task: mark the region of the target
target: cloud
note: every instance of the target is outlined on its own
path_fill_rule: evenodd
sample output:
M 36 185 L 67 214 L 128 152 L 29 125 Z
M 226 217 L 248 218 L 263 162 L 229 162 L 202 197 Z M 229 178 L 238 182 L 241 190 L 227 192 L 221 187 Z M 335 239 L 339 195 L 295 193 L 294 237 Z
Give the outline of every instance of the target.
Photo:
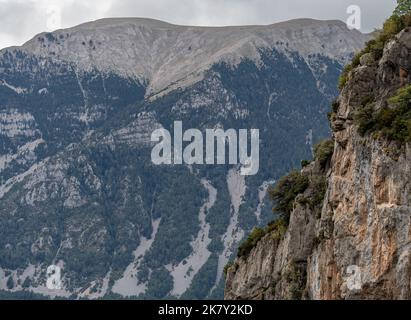
M 0 48 L 13 45 L 20 45 L 37 34 L 46 31 L 51 31 L 60 28 L 70 27 L 80 23 L 105 17 L 109 15 L 108 9 L 112 6 L 112 1 L 102 0 L 101 1 L 95 0 L 84 1 L 74 0 L 0 0 Z
M 286 0 L 145 0 L 0 0 L 0 48 L 12 45 L 19 45 L 41 32 L 73 26 L 88 21 L 106 17 L 143 17 L 164 20 L 175 24 L 213 26 L 263 24 L 269 24 L 281 21 L 297 18 L 334 19 L 346 20 L 348 16 L 346 12 L 347 7 L 352 4 L 359 5 L 362 11 L 362 30 L 368 32 L 381 25 L 384 20 L 389 16 L 395 6 L 396 0 Z
M 35 25 L 39 24 L 37 17 L 37 15 L 33 15 L 36 9 L 34 3 L 25 1 L 21 1 L 17 0 L 12 2 L 8 1 L 0 0 L 0 47 L 5 44 L 14 44 L 16 40 L 19 43 L 21 40 L 26 38 L 31 31 L 28 23 L 25 22 L 32 20 Z
M 110 11 L 116 16 L 130 15 L 135 16 L 156 18 L 178 24 L 201 25 L 215 25 L 219 26 L 230 25 L 270 24 L 275 22 L 298 18 L 312 18 L 325 20 L 332 19 L 346 20 L 348 16 L 346 10 L 352 4 L 358 5 L 362 10 L 363 31 L 368 32 L 381 25 L 384 20 L 389 16 L 396 4 L 396 0 L 309 0 L 209 0 L 141 0 L 137 1 L 131 0 L 122 0 L 114 3 Z

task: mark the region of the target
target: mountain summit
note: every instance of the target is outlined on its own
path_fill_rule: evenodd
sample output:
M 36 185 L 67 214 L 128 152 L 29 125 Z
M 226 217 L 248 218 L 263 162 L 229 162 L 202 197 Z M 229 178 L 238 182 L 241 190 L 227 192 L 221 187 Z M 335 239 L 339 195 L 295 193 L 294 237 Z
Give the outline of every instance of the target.
M 266 26 L 208 27 L 179 26 L 156 20 L 133 18 L 117 18 L 113 19 L 104 19 L 80 25 L 73 28 L 38 35 L 23 46 L 23 50 L 39 56 L 54 56 L 58 59 L 72 63 L 82 70 L 96 70 L 107 73 L 113 72 L 148 84 L 148 94 L 156 93 L 169 87 L 188 86 L 202 78 L 205 71 L 220 61 L 236 67 L 243 59 L 250 59 L 261 64 L 261 49 L 275 49 L 283 53 L 299 52 L 304 59 L 308 59 L 310 55 L 320 54 L 343 63 L 347 63 L 347 56 L 361 48 L 367 37 L 356 30 L 350 31 L 342 21 L 323 21 L 303 19 L 289 21 Z

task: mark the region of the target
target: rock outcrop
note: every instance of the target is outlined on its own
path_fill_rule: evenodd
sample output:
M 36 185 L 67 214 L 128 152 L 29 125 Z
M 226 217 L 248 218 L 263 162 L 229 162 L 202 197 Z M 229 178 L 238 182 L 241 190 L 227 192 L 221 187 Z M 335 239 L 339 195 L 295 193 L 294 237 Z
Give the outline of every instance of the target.
M 268 233 L 246 257 L 237 258 L 233 266 L 228 269 L 225 299 L 411 299 L 411 294 L 411 150 L 408 142 L 402 144 L 373 135 L 361 135 L 355 120 L 355 114 L 365 101 L 373 100 L 374 112 L 389 107 L 389 98 L 395 95 L 400 87 L 409 84 L 408 74 L 403 72 L 411 68 L 411 29 L 405 29 L 385 45 L 383 57 L 375 61 L 369 53 L 361 57 L 359 66 L 350 72 L 347 83 L 341 93 L 331 118 L 331 126 L 333 130 L 334 152 L 326 174 L 328 187 L 320 211 L 312 210 L 307 202 L 299 198 L 310 198 L 310 188 L 296 198 L 288 228 L 284 236 L 279 238 L 276 232 Z M 322 173 L 317 160 L 301 172 L 311 177 Z

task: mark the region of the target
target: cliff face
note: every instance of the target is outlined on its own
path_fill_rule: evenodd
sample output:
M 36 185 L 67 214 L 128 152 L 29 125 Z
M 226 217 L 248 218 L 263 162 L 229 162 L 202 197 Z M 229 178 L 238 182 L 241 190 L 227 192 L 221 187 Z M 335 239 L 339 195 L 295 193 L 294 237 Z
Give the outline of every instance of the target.
M 389 98 L 395 95 L 399 88 L 410 83 L 407 70 L 411 70 L 411 30 L 405 29 L 392 40 L 386 44 L 382 59 L 375 61 L 370 54 L 362 55 L 359 66 L 350 73 L 347 84 L 342 91 L 331 119 L 334 143 L 334 152 L 328 168 L 321 170 L 317 160 L 301 172 L 311 178 L 326 172 L 328 188 L 319 212 L 300 198 L 310 198 L 312 191 L 310 187 L 296 199 L 285 236 L 279 238 L 276 233 L 268 233 L 246 257 L 238 258 L 232 267 L 228 269 L 225 295 L 227 299 L 411 299 L 411 197 L 410 192 L 411 170 L 411 151 L 409 142 L 401 144 L 371 135 L 361 135 L 357 123 L 353 120 L 356 113 L 366 100 L 373 100 L 374 113 L 389 106 Z

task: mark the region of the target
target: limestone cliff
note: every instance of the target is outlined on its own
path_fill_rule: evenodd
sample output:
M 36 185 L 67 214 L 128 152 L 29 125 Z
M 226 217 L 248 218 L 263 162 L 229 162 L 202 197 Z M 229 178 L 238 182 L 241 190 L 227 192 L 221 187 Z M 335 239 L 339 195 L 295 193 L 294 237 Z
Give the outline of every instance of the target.
M 406 28 L 385 44 L 382 58 L 375 59 L 371 53 L 363 54 L 358 64 L 348 75 L 346 83 L 330 117 L 333 132 L 334 150 L 332 158 L 322 168 L 318 159 L 302 170 L 301 174 L 309 178 L 310 186 L 295 199 L 287 230 L 283 235 L 276 230 L 268 232 L 246 256 L 239 257 L 227 271 L 225 299 L 411 299 L 411 152 L 409 138 L 400 143 L 377 133 L 365 133 L 355 116 L 366 106 L 372 106 L 373 114 L 393 108 L 390 98 L 396 95 L 401 87 L 409 88 L 410 79 L 408 73 L 411 68 L 411 29 Z M 323 201 L 317 209 L 309 203 L 314 194 L 313 177 L 327 176 L 327 187 Z

